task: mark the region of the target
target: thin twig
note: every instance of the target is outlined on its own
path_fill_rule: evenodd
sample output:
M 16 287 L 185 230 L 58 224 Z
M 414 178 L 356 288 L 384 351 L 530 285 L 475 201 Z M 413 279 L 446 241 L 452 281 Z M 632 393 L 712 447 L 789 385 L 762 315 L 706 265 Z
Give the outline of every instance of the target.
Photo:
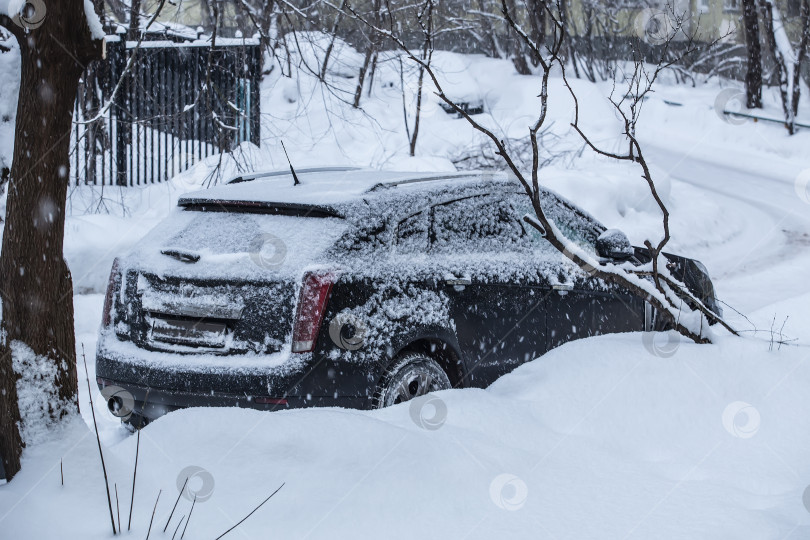
M 133 510 L 134 500 L 135 486 L 137 470 L 139 453 L 139 444 L 140 430 L 137 430 L 136 441 L 136 449 L 135 464 L 134 468 L 132 485 L 131 502 L 128 523 L 128 532 L 131 528 L 131 523 Z
M 160 496 L 162 492 L 161 488 L 158 495 L 155 503 L 153 509 L 147 534 L 146 539 L 147 540 L 148 540 L 151 532 L 151 528 L 153 523 L 154 518 L 156 509 Z
M 116 508 L 118 523 L 118 528 L 121 532 L 120 511 L 119 500 L 117 487 L 117 483 L 114 484 L 115 492 L 116 504 Z
M 783 331 L 786 324 L 790 316 L 786 316 L 780 328 L 779 333 L 780 338 L 778 350 L 781 350 L 781 346 L 784 342 L 784 335 Z
M 188 525 L 190 521 L 196 501 L 197 495 L 196 497 L 196 493 L 191 508 L 183 530 L 183 533 L 181 535 L 181 540 L 183 539 Z
M 64 482 L 63 465 L 63 461 L 64 460 L 60 459 L 60 471 L 61 481 L 61 485 L 64 486 Z
M 177 532 L 178 532 L 179 528 L 183 523 L 183 522 L 185 519 L 185 515 L 183 515 L 176 528 L 172 537 L 172 540 L 174 540 Z
M 232 527 L 216 538 L 215 540 L 219 540 L 237 527 L 246 520 L 254 513 L 271 498 L 286 484 L 282 482 L 281 486 L 280 486 L 246 516 Z
M 173 516 L 173 514 L 176 508 L 179 501 L 180 497 L 184 491 L 187 484 L 189 478 L 187 477 L 178 495 L 169 517 L 163 531 L 165 533 L 171 520 Z
M 89 373 L 87 367 L 84 344 L 82 342 L 82 356 L 83 358 L 91 410 L 97 442 L 99 452 L 104 476 L 110 516 L 114 536 L 117 533 L 115 523 L 111 502 L 111 497 L 109 487 L 108 478 L 101 445 L 94 409 L 92 397 L 92 392 L 89 381 Z

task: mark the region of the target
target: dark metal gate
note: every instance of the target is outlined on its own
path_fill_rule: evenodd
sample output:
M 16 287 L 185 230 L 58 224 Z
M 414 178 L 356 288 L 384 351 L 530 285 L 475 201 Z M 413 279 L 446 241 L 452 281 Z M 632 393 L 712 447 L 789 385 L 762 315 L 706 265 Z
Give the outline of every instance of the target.
M 163 41 L 142 41 L 130 70 L 125 69 L 137 43 L 121 41 L 117 36 L 108 36 L 106 60 L 95 64 L 84 73 L 75 107 L 71 152 L 71 181 L 77 184 L 136 186 L 164 181 L 210 155 L 230 150 L 245 140 L 259 146 L 260 136 L 259 88 L 261 72 L 261 49 L 257 40 L 230 40 L 225 44 L 214 47 L 202 42 L 178 43 Z

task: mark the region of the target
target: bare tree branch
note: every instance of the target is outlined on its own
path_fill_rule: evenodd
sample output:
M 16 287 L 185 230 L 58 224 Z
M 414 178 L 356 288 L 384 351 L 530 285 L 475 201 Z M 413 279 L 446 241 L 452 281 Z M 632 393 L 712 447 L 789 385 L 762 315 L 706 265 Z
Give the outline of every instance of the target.
M 627 153 L 612 152 L 600 148 L 591 141 L 579 126 L 579 105 L 575 93 L 565 77 L 565 64 L 560 52 L 566 38 L 566 29 L 550 5 L 546 7 L 546 16 L 552 26 L 550 46 L 536 42 L 517 23 L 506 1 L 502 0 L 502 15 L 508 25 L 537 57 L 540 70 L 540 111 L 535 121 L 527 128 L 532 147 L 532 168 L 529 179 L 525 176 L 504 140 L 467 113 L 459 104 L 447 96 L 435 71 L 423 57 L 410 49 L 396 31 L 392 20 L 390 29 L 381 28 L 361 15 L 348 2 L 344 6 L 356 20 L 360 21 L 373 31 L 390 40 L 411 60 L 421 67 L 435 85 L 437 97 L 468 122 L 472 127 L 490 140 L 507 168 L 520 183 L 531 201 L 536 217 L 527 221 L 541 232 L 550 244 L 582 269 L 587 269 L 598 278 L 626 289 L 643 298 L 656 308 L 674 329 L 698 343 L 709 342 L 702 329 L 684 325 L 680 316 L 686 298 L 691 308 L 701 314 L 701 320 L 718 321 L 732 333 L 737 333 L 700 301 L 659 262 L 661 251 L 670 239 L 669 213 L 658 192 L 635 132 L 636 126 L 644 97 L 649 93 L 661 72 L 677 62 L 682 56 L 659 62 L 652 72 L 647 72 L 641 59 L 636 60 L 629 84 L 630 92 L 618 100 L 611 95 L 611 102 L 621 116 L 627 141 Z M 637 163 L 642 167 L 642 175 L 663 216 L 663 237 L 655 247 L 648 240 L 645 244 L 651 256 L 651 269 L 606 261 L 597 261 L 570 242 L 545 213 L 540 197 L 541 190 L 539 186 L 540 152 L 537 136 L 547 118 L 548 106 L 548 83 L 551 70 L 556 65 L 562 70 L 564 83 L 575 101 L 575 112 L 572 126 L 590 148 L 601 155 L 619 160 Z M 670 39 L 663 49 L 668 53 Z M 558 1 L 557 11 L 563 8 Z M 622 106 L 629 106 L 629 114 Z M 687 47 L 686 56 L 693 47 Z

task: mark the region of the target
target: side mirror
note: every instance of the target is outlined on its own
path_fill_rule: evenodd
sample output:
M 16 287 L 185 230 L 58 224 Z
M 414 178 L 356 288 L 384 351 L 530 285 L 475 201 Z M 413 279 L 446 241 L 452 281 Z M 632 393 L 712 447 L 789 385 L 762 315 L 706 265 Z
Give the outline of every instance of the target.
M 600 257 L 621 260 L 626 259 L 634 255 L 634 249 L 631 244 L 625 233 L 617 229 L 608 229 L 601 234 L 598 238 L 595 246 L 597 253 Z

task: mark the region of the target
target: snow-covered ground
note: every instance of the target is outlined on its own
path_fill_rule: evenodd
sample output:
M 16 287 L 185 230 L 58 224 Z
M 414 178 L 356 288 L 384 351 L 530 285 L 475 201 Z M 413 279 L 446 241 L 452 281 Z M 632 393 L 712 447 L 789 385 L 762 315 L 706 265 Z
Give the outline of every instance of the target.
M 714 111 L 723 88 L 710 84 L 693 88 L 662 85 L 646 104 L 639 132 L 672 215 L 673 251 L 702 260 L 711 272 L 730 321 L 745 334 L 737 339 L 719 332 L 715 344 L 698 346 L 669 334 L 625 334 L 575 341 L 517 369 L 486 390 L 452 390 L 380 411 L 304 410 L 269 413 L 235 409 L 193 409 L 167 415 L 142 430 L 131 534 L 145 538 L 156 497 L 160 494 L 150 538 L 169 538 L 191 510 L 193 496 L 181 497 L 167 530 L 163 531 L 186 476 L 191 476 L 186 490 L 198 495 L 186 533 L 190 538 L 217 537 L 245 516 L 281 485 L 285 486 L 228 537 L 259 538 L 708 538 L 797 539 L 810 537 L 810 395 L 810 285 L 806 271 L 810 264 L 810 133 L 788 137 L 782 127 L 760 123 L 729 123 Z M 281 167 L 286 163 L 277 140 L 282 135 L 296 165 L 348 163 L 399 169 L 453 169 L 450 158 L 481 142 L 468 126 L 429 103 L 415 159 L 408 157 L 397 74 L 380 72 L 373 94 L 357 112 L 307 78 L 269 80 L 263 91 L 263 150 L 250 149 L 227 166 Z M 77 343 L 84 345 L 114 507 L 117 484 L 122 526 L 127 529 L 136 441 L 107 411 L 92 381 L 95 344 L 107 275 L 113 256 L 136 241 L 169 212 L 179 194 L 204 183 L 209 162 L 161 186 L 106 193 L 110 214 L 83 214 L 83 210 L 99 202 L 98 193 L 75 191 L 67 230 L 67 254 L 79 292 L 75 298 Z M 106 538 L 112 534 L 87 389 L 82 377 L 81 417 L 48 442 L 25 451 L 22 473 L 0 489 L 0 536 L 7 538 Z M 637 170 L 585 154 L 581 158 L 561 160 L 544 170 L 543 182 L 581 205 L 609 226 L 624 229 L 635 243 L 657 235 L 661 224 Z M 507 62 L 447 54 L 439 59 L 455 87 L 485 101 L 485 121 L 516 137 L 537 105 L 537 78 L 517 76 Z M 578 82 L 576 89 L 594 118 L 588 127 L 603 144 L 615 144 L 616 118 L 602 97 L 611 87 Z M 559 80 L 553 79 L 551 108 L 559 151 L 581 145 L 566 129 L 571 110 Z M 794 342 L 773 344 L 770 328 L 782 328 Z M 333 83 L 352 86 L 335 73 Z

